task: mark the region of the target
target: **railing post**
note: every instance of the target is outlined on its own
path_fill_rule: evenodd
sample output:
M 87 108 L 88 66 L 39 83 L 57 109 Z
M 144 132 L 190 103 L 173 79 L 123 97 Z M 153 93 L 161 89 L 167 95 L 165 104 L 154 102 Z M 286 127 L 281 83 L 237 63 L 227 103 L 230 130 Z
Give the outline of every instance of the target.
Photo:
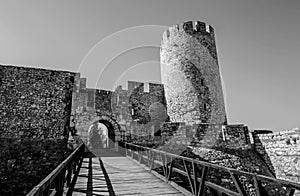
M 199 189 L 198 196 L 202 196 L 204 195 L 205 183 L 207 172 L 208 169 L 207 166 L 202 166 L 202 170 L 201 179 L 199 186 Z
M 262 185 L 260 180 L 258 180 L 256 174 L 254 174 L 253 177 L 253 179 L 256 191 L 256 195 L 259 196 L 269 196 L 269 195 L 268 193 Z
M 148 166 L 150 169 L 150 150 L 148 148 L 146 152 L 147 154 L 147 160 Z
M 261 196 L 261 193 L 259 183 L 257 179 L 256 175 L 253 175 L 253 179 L 256 192 L 256 194 L 257 196 Z
M 60 172 L 59 174 L 55 179 L 55 188 L 56 192 L 55 196 L 61 196 L 62 195 L 61 190 L 61 180 L 62 176 Z
M 74 159 L 72 162 L 72 171 L 73 169 L 72 173 L 75 173 L 76 169 L 77 162 L 76 164 L 77 160 L 77 156 L 75 154 Z
M 229 172 L 232 179 L 238 191 L 241 196 L 246 196 L 247 194 L 242 185 L 237 175 L 232 173 L 233 172 Z
M 67 171 L 68 173 L 66 178 L 67 186 L 68 188 L 70 186 L 72 174 L 72 168 L 73 162 L 72 161 L 68 164 L 67 168 L 68 167 Z
M 138 159 L 139 163 L 142 163 L 142 147 L 141 146 L 137 148 L 139 149 L 138 154 L 139 156 L 138 157 L 139 161 Z
M 168 174 L 167 181 L 169 181 L 171 179 L 173 167 L 173 159 L 171 156 L 170 160 L 171 158 L 170 163 L 170 165 L 168 170 Z
M 168 155 L 164 154 L 164 165 L 166 173 L 165 176 L 165 180 L 167 181 L 169 173 L 168 166 L 167 167 L 168 161 L 167 156 Z
M 165 162 L 161 152 L 158 154 L 160 154 L 161 162 L 162 160 L 162 165 L 164 176 L 165 178 L 167 175 L 167 174 L 165 166 Z
M 154 158 L 155 160 L 155 152 L 154 151 L 150 151 L 150 154 L 152 154 L 151 161 L 150 159 L 151 162 L 150 167 L 150 171 L 153 169 L 155 162 Z M 151 153 L 151 152 L 152 152 L 153 153 Z
M 192 160 L 192 164 L 193 174 L 194 188 L 194 192 L 196 196 L 198 189 L 198 184 L 199 184 L 197 180 L 198 176 L 197 172 L 198 174 L 197 166 L 194 161 L 195 160 Z
M 292 189 L 288 189 L 288 196 L 293 196 L 295 192 L 295 189 L 291 188 Z
M 183 160 L 184 167 L 186 171 L 189 182 L 191 189 L 192 193 L 195 195 L 196 195 L 195 191 L 193 190 L 195 190 L 194 186 L 192 182 L 191 174 L 190 170 L 187 165 L 187 161 L 185 160 Z

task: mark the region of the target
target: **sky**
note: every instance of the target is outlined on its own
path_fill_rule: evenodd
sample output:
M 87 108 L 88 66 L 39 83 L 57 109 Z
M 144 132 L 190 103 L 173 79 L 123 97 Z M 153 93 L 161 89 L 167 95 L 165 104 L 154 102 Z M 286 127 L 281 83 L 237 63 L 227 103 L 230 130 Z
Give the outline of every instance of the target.
M 286 130 L 300 125 L 300 106 L 299 102 L 300 94 L 299 84 L 300 62 L 300 1 L 294 0 L 161 0 L 69 0 L 62 1 L 14 0 L 0 0 L 0 63 L 80 72 L 82 76 L 88 78 L 88 86 L 106 89 L 114 88 L 118 84 L 124 84 L 125 80 L 160 81 L 159 47 L 163 31 L 168 27 L 189 20 L 206 22 L 214 27 L 218 54 L 218 58 L 224 91 L 227 116 L 230 124 L 241 123 L 248 125 L 250 130 L 259 129 L 270 129 L 274 131 Z

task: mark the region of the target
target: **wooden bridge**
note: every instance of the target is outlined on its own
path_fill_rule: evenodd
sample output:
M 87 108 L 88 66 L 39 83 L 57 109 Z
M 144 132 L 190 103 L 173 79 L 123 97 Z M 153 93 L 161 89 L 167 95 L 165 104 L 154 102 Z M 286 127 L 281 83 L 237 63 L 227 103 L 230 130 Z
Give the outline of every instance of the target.
M 81 195 L 97 196 L 114 195 L 170 195 L 174 196 L 179 195 L 214 195 L 245 196 L 250 194 L 241 183 L 241 179 L 248 179 L 252 181 L 254 185 L 254 194 L 258 196 L 263 196 L 274 195 L 274 193 L 270 193 L 269 188 L 274 186 L 284 191 L 284 195 L 293 196 L 296 190 L 300 190 L 300 184 L 274 178 L 236 170 L 205 162 L 149 148 L 127 143 L 120 143 L 120 152 L 115 152 L 102 149 L 92 153 L 88 151 L 82 143 L 77 149 L 40 183 L 32 189 L 28 196 L 45 195 Z M 209 171 L 216 171 L 228 177 L 227 182 L 220 184 L 209 179 Z

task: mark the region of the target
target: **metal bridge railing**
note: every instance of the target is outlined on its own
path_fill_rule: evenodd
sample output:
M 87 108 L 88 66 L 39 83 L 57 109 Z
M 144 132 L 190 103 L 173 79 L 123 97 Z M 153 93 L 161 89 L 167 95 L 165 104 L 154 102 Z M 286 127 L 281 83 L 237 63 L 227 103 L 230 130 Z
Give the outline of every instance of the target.
M 209 188 L 210 192 L 214 195 L 246 196 L 247 194 L 240 180 L 241 177 L 245 177 L 252 180 L 255 190 L 256 196 L 268 196 L 269 194 L 265 187 L 266 183 L 274 183 L 279 186 L 284 188 L 288 196 L 293 196 L 296 190 L 300 191 L 300 184 L 289 181 L 278 179 L 271 177 L 245 172 L 198 160 L 169 153 L 133 144 L 125 143 L 120 143 L 120 146 L 124 147 L 125 154 L 135 160 L 152 170 L 157 166 L 162 167 L 163 171 L 163 177 L 166 182 L 170 181 L 172 176 L 177 173 L 187 177 L 189 185 L 192 195 L 205 195 L 205 187 Z M 236 191 L 207 180 L 208 171 L 212 169 L 223 173 L 227 173 Z M 174 160 L 180 160 L 183 164 L 183 168 L 174 167 Z
M 27 195 L 28 196 L 47 196 L 52 195 L 50 196 L 59 195 L 63 195 L 64 189 L 65 184 L 67 186 L 65 187 L 70 187 L 71 183 L 72 182 L 75 175 L 73 175 L 78 169 L 81 165 L 80 161 L 81 161 L 84 153 L 85 147 L 85 146 L 82 142 L 62 163 L 58 166 L 43 180 L 30 191 Z

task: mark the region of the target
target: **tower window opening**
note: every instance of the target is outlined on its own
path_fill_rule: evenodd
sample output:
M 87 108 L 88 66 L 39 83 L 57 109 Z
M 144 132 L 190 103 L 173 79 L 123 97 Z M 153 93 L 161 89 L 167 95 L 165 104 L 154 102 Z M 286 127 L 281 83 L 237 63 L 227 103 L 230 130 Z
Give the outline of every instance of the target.
M 207 111 L 207 105 L 208 104 L 204 103 L 204 111 Z
M 200 82 L 201 86 L 204 86 L 204 79 L 201 79 Z

